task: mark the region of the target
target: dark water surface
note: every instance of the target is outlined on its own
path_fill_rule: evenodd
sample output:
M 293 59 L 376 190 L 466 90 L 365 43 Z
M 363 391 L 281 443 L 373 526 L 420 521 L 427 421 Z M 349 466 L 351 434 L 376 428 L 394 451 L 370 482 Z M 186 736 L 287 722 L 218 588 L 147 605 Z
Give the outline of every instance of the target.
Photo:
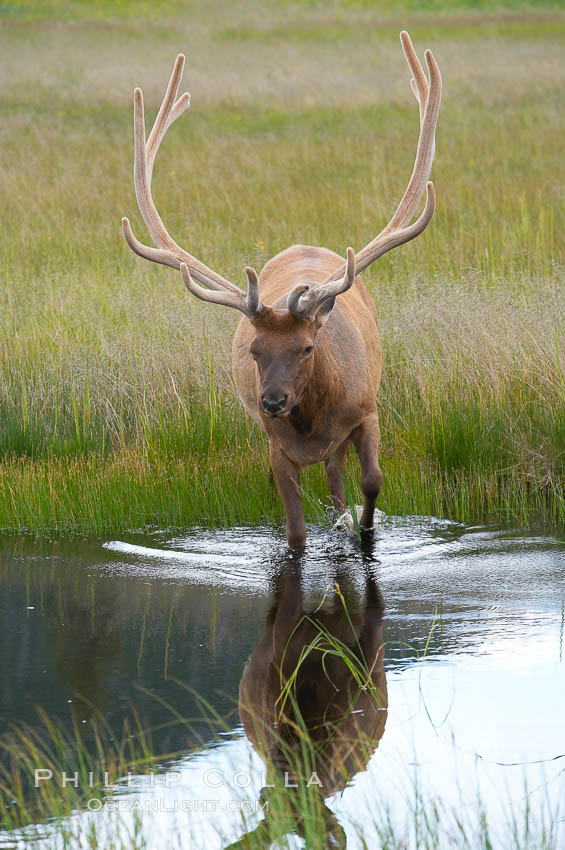
M 150 729 L 153 752 L 178 755 L 164 762 L 157 786 L 123 790 L 134 800 L 157 799 L 202 801 L 198 812 L 144 811 L 142 818 L 146 847 L 222 847 L 245 833 L 240 811 L 227 811 L 234 795 L 233 770 L 248 772 L 250 782 L 237 790 L 238 799 L 255 802 L 265 784 L 262 762 L 243 732 L 238 711 L 238 690 L 246 662 L 263 637 L 282 576 L 306 611 L 336 605 L 333 583 L 337 580 L 351 613 L 372 611 L 373 637 L 382 628 L 389 712 L 370 758 L 327 803 L 353 847 L 360 846 L 358 833 L 363 830 L 374 847 L 376 824 L 385 822 L 412 847 L 419 839 L 410 831 L 418 798 L 471 821 L 480 806 L 502 835 L 510 814 L 520 822 L 526 806 L 535 822 L 557 824 L 565 815 L 565 667 L 563 660 L 565 585 L 565 544 L 555 537 L 489 527 L 469 527 L 428 518 L 382 518 L 371 550 L 362 551 L 356 541 L 332 531 L 311 528 L 307 552 L 299 562 L 289 559 L 282 538 L 270 529 L 198 530 L 125 535 L 118 540 L 35 541 L 0 537 L 0 739 L 12 723 L 39 725 L 37 706 L 70 727 L 72 715 L 88 740 L 94 714 L 102 714 L 115 740 L 120 740 L 134 708 L 144 728 Z M 97 819 L 97 828 L 115 836 L 130 828 L 133 814 L 103 811 L 77 813 L 76 821 Z M 23 846 L 28 839 L 0 832 L 0 847 Z M 42 846 L 64 846 L 53 826 Z M 211 788 L 205 773 L 212 769 L 226 782 Z M 191 730 L 171 720 L 180 715 L 192 717 Z M 75 846 L 88 846 L 84 829 L 78 829 Z M 261 814 L 247 814 L 248 830 L 260 820 Z M 176 773 L 168 788 L 163 778 L 168 770 Z M 221 719 L 220 727 L 210 722 L 211 711 Z M 376 598 L 385 604 L 376 617 Z

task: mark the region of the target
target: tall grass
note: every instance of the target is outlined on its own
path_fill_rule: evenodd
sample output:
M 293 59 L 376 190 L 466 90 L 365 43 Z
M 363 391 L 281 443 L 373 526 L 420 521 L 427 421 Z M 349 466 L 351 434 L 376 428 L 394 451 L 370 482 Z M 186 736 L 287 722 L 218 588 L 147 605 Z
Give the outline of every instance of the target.
M 163 143 L 154 177 L 157 204 L 172 233 L 196 255 L 237 282 L 246 263 L 260 265 L 293 242 L 360 248 L 387 221 L 407 181 L 415 149 L 418 121 L 397 39 L 398 21 L 387 22 L 386 8 L 343 3 L 286 8 L 261 3 L 142 6 L 138 18 L 130 5 L 49 3 L 33 8 L 23 2 L 5 6 L 0 77 L 0 186 L 4 203 L 0 231 L 0 528 L 99 532 L 147 524 L 277 520 L 283 512 L 269 485 L 266 443 L 240 408 L 230 376 L 230 342 L 237 316 L 188 297 L 176 274 L 134 258 L 121 238 L 119 218 L 127 212 L 141 236 L 131 178 L 131 89 L 142 83 L 150 113 L 157 106 L 176 51 L 185 49 L 193 105 Z M 383 257 L 363 275 L 378 308 L 385 360 L 380 406 L 385 511 L 448 514 L 462 519 L 487 515 L 563 522 L 565 423 L 563 364 L 564 270 L 562 57 L 563 15 L 521 12 L 519 16 L 404 16 L 420 47 L 433 46 L 446 80 L 433 174 L 439 199 L 436 219 L 420 239 Z M 328 495 L 319 469 L 305 475 L 309 517 L 320 516 Z

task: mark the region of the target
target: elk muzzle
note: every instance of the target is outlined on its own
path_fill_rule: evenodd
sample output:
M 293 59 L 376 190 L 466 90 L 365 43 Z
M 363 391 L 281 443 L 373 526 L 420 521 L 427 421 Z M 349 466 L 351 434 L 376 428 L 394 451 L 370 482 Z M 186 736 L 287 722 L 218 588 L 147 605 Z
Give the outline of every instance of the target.
M 286 407 L 288 399 L 288 394 L 281 394 L 277 392 L 275 393 L 266 393 L 261 396 L 261 401 L 264 411 L 270 415 L 274 416 L 282 412 Z

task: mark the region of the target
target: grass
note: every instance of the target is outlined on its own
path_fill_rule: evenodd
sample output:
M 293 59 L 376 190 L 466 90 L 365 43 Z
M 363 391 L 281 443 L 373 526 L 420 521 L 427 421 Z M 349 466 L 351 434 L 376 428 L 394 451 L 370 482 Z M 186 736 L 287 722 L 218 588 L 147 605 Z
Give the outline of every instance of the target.
M 434 169 L 439 212 L 424 236 L 384 257 L 363 275 L 378 308 L 385 363 L 379 402 L 385 484 L 379 507 L 393 513 L 433 513 L 465 520 L 489 517 L 523 523 L 540 520 L 564 525 L 565 413 L 563 364 L 564 266 L 562 51 L 565 17 L 559 9 L 503 4 L 490 16 L 491 4 L 430 3 L 393 17 L 385 3 L 233 4 L 139 4 L 49 3 L 14 2 L 0 5 L 2 53 L 0 179 L 3 201 L 0 266 L 0 529 L 104 533 L 139 526 L 280 521 L 283 510 L 270 485 L 266 443 L 239 406 L 230 375 L 230 343 L 237 316 L 189 298 L 175 273 L 135 259 L 123 241 L 118 223 L 125 213 L 142 236 L 131 180 L 132 87 L 141 83 L 153 114 L 178 49 L 187 52 L 186 84 L 194 97 L 191 109 L 171 131 L 158 158 L 154 181 L 157 204 L 172 233 L 195 254 L 229 278 L 241 283 L 246 262 L 260 267 L 274 253 L 295 242 L 359 249 L 389 218 L 411 173 L 418 118 L 397 39 L 400 26 L 410 26 L 418 48 L 433 47 L 446 80 Z M 321 470 L 312 469 L 304 476 L 308 518 L 320 520 L 329 501 Z M 359 499 L 355 462 L 349 462 L 349 486 Z

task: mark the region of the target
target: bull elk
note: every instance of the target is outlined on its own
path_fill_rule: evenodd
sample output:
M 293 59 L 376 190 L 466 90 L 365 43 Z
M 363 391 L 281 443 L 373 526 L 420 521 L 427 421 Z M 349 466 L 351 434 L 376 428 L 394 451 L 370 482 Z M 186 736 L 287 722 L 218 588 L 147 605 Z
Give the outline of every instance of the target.
M 232 351 L 232 374 L 245 409 L 268 437 L 271 466 L 286 513 L 286 533 L 289 546 L 299 548 L 305 544 L 306 532 L 300 485 L 300 468 L 324 461 L 334 510 L 344 512 L 346 504 L 342 469 L 348 444 L 353 443 L 359 456 L 364 505 L 360 523 L 365 530 L 372 527 L 376 500 L 381 488 L 382 476 L 378 460 L 379 428 L 376 398 L 381 376 L 382 356 L 375 309 L 368 291 L 357 275 L 386 252 L 418 236 L 431 221 L 435 208 L 435 192 L 429 179 L 435 150 L 435 133 L 441 97 L 441 73 L 430 50 L 425 53 L 429 82 L 407 32 L 401 32 L 400 39 L 412 75 L 411 86 L 419 105 L 420 131 L 413 171 L 399 206 L 386 227 L 357 254 L 348 247 L 346 259 L 325 248 L 294 245 L 269 260 L 260 273 L 246 266 L 247 293 L 180 247 L 168 233 L 152 200 L 151 181 L 155 157 L 167 129 L 190 105 L 190 94 L 177 95 L 184 67 L 184 55 L 178 55 L 163 101 L 147 141 L 142 90 L 134 89 L 134 182 L 139 209 L 156 247 L 145 246 L 134 236 L 128 218 L 121 219 L 125 238 L 131 249 L 142 258 L 178 269 L 187 288 L 198 299 L 238 309 L 243 315 L 235 334 Z M 411 224 L 424 192 L 427 196 L 422 214 Z
M 261 801 L 277 806 L 277 796 L 282 793 L 293 810 L 293 792 L 301 800 L 301 791 L 310 797 L 309 811 L 318 812 L 320 823 L 316 831 L 325 833 L 323 847 L 345 847 L 343 830 L 324 801 L 342 791 L 356 774 L 365 770 L 384 733 L 388 706 L 383 637 L 383 599 L 370 570 L 365 567 L 365 589 L 363 602 L 347 573 L 337 574 L 334 588 L 314 610 L 306 604 L 302 584 L 301 565 L 290 559 L 274 578 L 274 602 L 267 615 L 263 634 L 245 666 L 239 688 L 239 714 L 246 736 L 265 763 L 269 783 L 261 790 Z M 290 827 L 304 840 L 304 801 L 294 809 L 294 823 L 288 824 L 267 814 L 256 830 L 231 848 L 268 846 Z

